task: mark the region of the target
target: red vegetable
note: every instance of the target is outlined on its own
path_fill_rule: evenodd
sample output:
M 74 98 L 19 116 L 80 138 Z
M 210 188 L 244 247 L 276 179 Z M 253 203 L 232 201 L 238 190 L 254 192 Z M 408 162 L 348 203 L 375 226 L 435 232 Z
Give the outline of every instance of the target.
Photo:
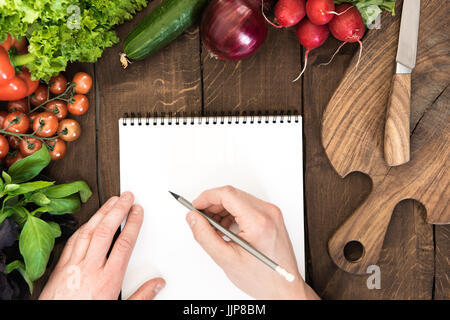
M 333 0 L 308 0 L 306 4 L 306 13 L 309 20 L 313 23 L 317 25 L 321 25 L 329 23 L 333 18 L 335 13 L 335 6 Z
M 296 30 L 297 38 L 301 45 L 307 49 L 305 53 L 305 61 L 303 69 L 298 77 L 294 81 L 294 82 L 298 80 L 302 75 L 306 69 L 309 52 L 314 49 L 321 46 L 325 42 L 329 35 L 329 30 L 327 25 L 316 25 L 309 21 L 310 20 L 306 18 L 298 24 Z
M 305 8 L 305 0 L 279 0 L 276 4 L 274 9 L 274 13 L 276 18 L 276 20 L 280 27 L 290 27 L 295 25 L 301 21 L 305 17 L 306 13 Z
M 258 50 L 265 40 L 267 36 L 267 26 L 260 10 L 256 9 L 254 3 L 250 3 L 244 0 L 212 0 L 203 13 L 201 24 L 201 36 L 204 44 L 208 51 L 218 58 L 228 60 L 237 60 L 246 58 L 253 54 Z
M 348 42 L 352 43 L 354 42 L 358 42 L 360 46 L 360 51 L 358 61 L 356 67 L 357 69 L 362 52 L 362 44 L 360 40 L 364 35 L 365 31 L 365 26 L 361 15 L 358 9 L 350 4 L 345 3 L 340 5 L 336 9 L 337 15 L 331 20 L 329 24 L 329 28 L 334 37 L 339 40 L 344 41 L 335 53 L 331 59 L 330 62 L 340 49 Z

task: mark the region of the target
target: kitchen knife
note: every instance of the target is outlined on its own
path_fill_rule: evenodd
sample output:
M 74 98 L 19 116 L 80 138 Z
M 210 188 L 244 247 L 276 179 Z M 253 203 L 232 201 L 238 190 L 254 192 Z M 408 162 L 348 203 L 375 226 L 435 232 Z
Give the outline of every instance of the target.
M 386 162 L 390 166 L 397 166 L 405 163 L 410 160 L 410 114 L 411 92 L 411 73 L 416 63 L 417 46 L 420 14 L 420 0 L 404 0 L 403 4 L 399 40 L 396 60 L 397 64 L 396 73 L 393 78 L 390 96 L 388 102 L 385 127 L 384 146 L 384 153 Z

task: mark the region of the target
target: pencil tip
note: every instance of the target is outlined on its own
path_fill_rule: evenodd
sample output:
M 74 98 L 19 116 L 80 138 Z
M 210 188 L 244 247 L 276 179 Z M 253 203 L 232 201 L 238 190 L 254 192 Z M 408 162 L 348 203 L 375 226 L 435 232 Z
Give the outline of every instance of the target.
M 178 200 L 179 197 L 180 196 L 170 191 L 169 192 L 174 198 Z

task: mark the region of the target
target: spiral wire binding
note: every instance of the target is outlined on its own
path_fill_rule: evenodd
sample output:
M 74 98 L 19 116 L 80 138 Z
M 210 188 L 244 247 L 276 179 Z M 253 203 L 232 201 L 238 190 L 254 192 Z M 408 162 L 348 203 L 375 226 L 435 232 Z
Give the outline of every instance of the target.
M 254 111 L 248 112 L 215 112 L 204 115 L 193 112 L 189 113 L 185 112 L 168 113 L 162 112 L 161 113 L 153 112 L 153 116 L 150 112 L 146 112 L 144 117 L 141 113 L 124 113 L 122 120 L 122 125 L 125 126 L 129 125 L 133 127 L 136 123 L 139 126 L 144 125 L 148 126 L 153 125 L 193 125 L 197 122 L 200 126 L 203 123 L 207 125 L 212 124 L 214 125 L 219 124 L 245 124 L 276 123 L 292 122 L 299 123 L 300 114 L 296 111 L 288 110 L 287 112 L 283 111 L 275 111 L 271 113 L 268 111 L 263 112 L 259 111 L 255 113 Z

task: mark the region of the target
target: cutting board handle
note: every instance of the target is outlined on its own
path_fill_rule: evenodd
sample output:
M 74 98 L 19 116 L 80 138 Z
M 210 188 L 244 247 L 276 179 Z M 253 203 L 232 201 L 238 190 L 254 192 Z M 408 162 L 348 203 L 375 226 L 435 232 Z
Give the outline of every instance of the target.
M 384 187 L 373 191 L 360 207 L 346 221 L 336 232 L 331 238 L 328 243 L 329 254 L 337 266 L 350 273 L 365 274 L 369 265 L 374 265 L 378 262 L 384 239 L 394 208 L 400 199 L 393 198 L 382 190 Z
M 393 78 L 391 90 L 387 108 L 384 142 L 384 148 L 385 160 L 389 166 L 397 166 L 406 163 L 410 160 L 410 110 L 411 88 L 411 74 L 395 74 Z

